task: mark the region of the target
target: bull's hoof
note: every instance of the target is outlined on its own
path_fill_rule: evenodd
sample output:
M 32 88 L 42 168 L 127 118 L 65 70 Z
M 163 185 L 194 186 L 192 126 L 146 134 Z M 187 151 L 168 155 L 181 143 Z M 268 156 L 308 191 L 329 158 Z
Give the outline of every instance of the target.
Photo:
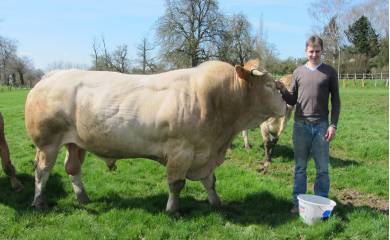
M 85 191 L 81 193 L 76 196 L 76 200 L 80 203 L 83 204 L 87 204 L 91 202 L 91 201 L 85 192 Z
M 116 165 L 112 165 L 114 166 L 109 167 L 109 171 L 116 171 L 117 170 L 117 166 Z
M 12 184 L 12 188 L 13 188 L 15 192 L 20 192 L 24 190 L 25 189 L 23 185 L 18 181 L 13 183 Z
M 227 205 L 225 204 L 221 201 L 220 202 L 216 204 L 212 204 L 213 206 L 219 209 L 221 209 L 225 207 Z
M 45 200 L 41 198 L 38 198 L 34 200 L 32 204 L 32 206 L 36 208 L 36 209 L 41 211 L 43 210 L 47 210 L 48 208 L 48 206 Z
M 180 213 L 178 211 L 174 212 L 173 212 L 165 211 L 173 217 L 173 218 L 177 220 L 181 218 L 182 217 Z

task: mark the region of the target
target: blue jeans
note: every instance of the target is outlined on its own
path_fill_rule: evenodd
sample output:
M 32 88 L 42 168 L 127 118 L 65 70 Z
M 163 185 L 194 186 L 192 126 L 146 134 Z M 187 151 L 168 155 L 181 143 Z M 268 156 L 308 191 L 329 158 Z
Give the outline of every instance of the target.
M 316 178 L 314 188 L 315 195 L 316 195 L 328 198 L 328 196 L 330 185 L 330 181 L 328 169 L 329 163 L 329 148 L 330 144 L 326 141 L 325 136 L 328 126 L 328 121 L 323 121 L 319 123 L 311 124 L 300 122 L 296 120 L 293 127 L 293 142 L 294 148 L 295 168 L 293 192 L 293 202 L 298 205 L 298 201 L 297 196 L 300 194 L 305 194 L 307 189 L 307 181 L 306 170 L 310 154 L 311 152 L 314 159 L 316 171 Z

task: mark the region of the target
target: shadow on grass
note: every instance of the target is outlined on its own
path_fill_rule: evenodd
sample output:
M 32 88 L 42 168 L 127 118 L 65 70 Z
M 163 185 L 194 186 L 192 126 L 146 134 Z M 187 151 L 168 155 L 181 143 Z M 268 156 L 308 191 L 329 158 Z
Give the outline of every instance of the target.
M 11 186 L 10 179 L 6 176 L 0 177 L 0 203 L 19 211 L 33 210 L 34 208 L 31 207 L 31 203 L 32 203 L 34 199 L 35 189 L 35 177 L 31 175 L 23 173 L 24 174 L 16 174 L 16 178 L 22 183 L 25 188 L 22 192 L 15 193 Z M 50 208 L 56 206 L 58 200 L 67 196 L 67 194 L 64 189 L 61 175 L 55 173 L 50 175 L 50 176 L 44 191 L 51 193 L 45 198 Z
M 267 191 L 249 194 L 243 202 L 227 202 L 223 208 L 217 208 L 209 204 L 207 200 L 197 200 L 191 197 L 179 197 L 179 210 L 184 220 L 195 220 L 217 214 L 222 216 L 226 221 L 244 226 L 257 225 L 267 225 L 271 227 L 276 227 L 297 220 L 298 215 L 291 215 L 290 210 L 293 206 L 291 201 L 277 197 Z M 165 212 L 165 209 L 168 198 L 168 194 L 161 194 L 140 198 L 123 198 L 117 193 L 111 193 L 111 195 L 92 200 L 91 206 L 79 205 L 76 208 L 86 209 L 89 213 L 96 215 L 108 212 L 114 209 L 126 210 L 133 209 L 141 209 L 153 215 L 158 215 Z M 336 199 L 337 205 L 331 215 L 340 217 L 343 222 L 349 222 L 349 215 L 355 212 L 359 213 L 363 212 L 369 215 L 374 219 L 380 218 L 380 215 L 389 215 L 378 208 L 372 208 L 368 206 L 363 206 L 343 205 L 340 201 Z M 96 210 L 95 205 L 106 205 L 105 209 Z
M 217 208 L 209 204 L 208 200 L 197 200 L 191 197 L 179 197 L 179 210 L 183 219 L 189 219 L 194 220 L 215 214 L 223 216 L 227 221 L 243 225 L 260 224 L 266 224 L 272 227 L 285 224 L 285 223 L 296 220 L 296 216 L 293 216 L 289 213 L 292 203 L 283 199 L 275 197 L 270 192 L 265 192 L 257 193 L 250 195 L 242 202 L 235 202 L 225 203 L 225 207 Z M 168 198 L 168 194 L 161 194 L 140 198 L 123 198 L 117 193 L 113 192 L 108 196 L 101 197 L 97 199 L 92 199 L 92 203 L 90 206 L 80 205 L 75 208 L 80 208 L 84 209 L 90 213 L 96 215 L 111 211 L 113 209 L 119 209 L 123 210 L 134 209 L 141 209 L 151 214 L 156 215 L 164 213 Z M 104 205 L 103 209 L 98 205 Z
M 344 168 L 344 167 L 352 165 L 359 166 L 360 163 L 354 160 L 345 160 L 338 158 L 330 157 L 330 165 L 334 168 Z
M 275 148 L 274 149 L 274 158 L 279 158 L 279 157 L 283 159 L 283 162 L 294 162 L 294 153 L 293 148 L 286 145 L 284 145 L 276 144 Z
M 284 162 L 289 162 L 294 161 L 294 153 L 293 148 L 287 145 L 276 144 L 275 148 L 274 149 L 274 153 L 273 158 L 282 158 L 283 163 Z M 261 141 L 258 146 L 251 144 L 251 148 L 256 150 L 263 156 L 260 160 L 262 161 L 265 157 L 264 141 Z M 231 146 L 231 150 L 235 151 L 236 150 L 240 150 L 245 151 L 245 147 L 243 143 L 239 142 L 234 142 Z M 249 157 L 250 153 L 248 153 Z
M 179 209 L 183 219 L 194 220 L 214 215 L 220 215 L 226 221 L 245 226 L 249 226 L 255 224 L 267 225 L 271 227 L 276 227 L 296 220 L 299 216 L 290 214 L 292 203 L 284 198 L 278 197 L 268 191 L 263 191 L 250 194 L 241 202 L 226 202 L 224 207 L 219 209 L 210 205 L 207 199 L 201 200 L 197 200 L 191 197 L 179 197 Z M 98 215 L 106 213 L 114 209 L 124 210 L 141 209 L 153 215 L 157 215 L 164 213 L 168 198 L 168 193 L 142 197 L 126 198 L 121 196 L 121 192 L 111 191 L 105 196 L 93 199 L 91 204 L 87 205 L 80 204 L 75 200 L 68 200 L 64 205 L 56 203 L 70 194 L 65 191 L 59 174 L 53 173 L 50 178 L 45 189 L 49 193 L 46 197 L 50 209 L 42 213 L 60 213 L 64 212 L 71 214 L 79 209 L 84 210 L 94 215 Z M 22 182 L 25 187 L 24 191 L 16 194 L 11 187 L 9 179 L 5 176 L 0 177 L 0 203 L 16 210 L 20 216 L 29 213 L 36 212 L 35 208 L 31 207 L 34 196 L 34 176 L 26 174 L 17 174 L 17 178 Z M 378 219 L 382 215 L 389 215 L 379 209 L 363 206 L 344 205 L 336 198 L 337 205 L 332 214 L 342 219 L 342 221 L 349 222 L 349 214 L 362 212 L 369 215 L 374 219 Z
M 358 213 L 358 215 L 362 215 L 366 218 L 373 219 L 371 220 L 382 218 L 380 217 L 385 215 L 389 216 L 389 212 L 381 209 L 372 207 L 367 205 L 359 206 L 355 206 L 352 204 L 343 204 L 340 200 L 336 199 L 335 201 L 337 204 L 332 213 L 332 217 L 337 215 L 342 221 L 346 223 L 350 222 L 351 214 L 356 213 Z

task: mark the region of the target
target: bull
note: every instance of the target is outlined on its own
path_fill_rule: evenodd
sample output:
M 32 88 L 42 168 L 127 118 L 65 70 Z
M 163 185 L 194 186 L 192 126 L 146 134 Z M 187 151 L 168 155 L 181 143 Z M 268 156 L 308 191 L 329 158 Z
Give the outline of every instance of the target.
M 88 151 L 105 161 L 108 167 L 115 168 L 115 163 L 118 159 L 131 158 L 148 158 L 166 166 L 169 194 L 166 211 L 180 217 L 179 208 L 179 195 L 185 184 L 186 179 L 201 181 L 205 188 L 210 204 L 219 207 L 223 205 L 215 190 L 216 179 L 214 170 L 224 162 L 227 150 L 234 139 L 242 130 L 257 126 L 270 117 L 280 117 L 286 114 L 286 105 L 277 91 L 273 77 L 262 68 L 257 60 L 251 60 L 243 66 L 235 66 L 219 61 L 208 61 L 194 68 L 177 70 L 151 75 L 132 75 L 109 72 L 82 71 L 77 69 L 50 72 L 29 92 L 25 107 L 25 120 L 27 131 L 37 150 L 34 162 L 35 170 L 35 194 L 33 204 L 39 210 L 47 207 L 44 195 L 44 189 L 61 147 L 66 145 L 65 169 L 71 180 L 77 200 L 82 203 L 90 202 L 83 185 L 81 173 L 81 168 Z

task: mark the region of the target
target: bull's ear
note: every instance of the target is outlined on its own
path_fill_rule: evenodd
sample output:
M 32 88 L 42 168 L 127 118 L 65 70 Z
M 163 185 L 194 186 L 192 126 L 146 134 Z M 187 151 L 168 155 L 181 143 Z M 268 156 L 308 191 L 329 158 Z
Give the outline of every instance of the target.
M 241 66 L 237 65 L 236 64 L 235 69 L 237 74 L 239 78 L 246 80 L 249 80 L 251 74 L 252 73 Z

